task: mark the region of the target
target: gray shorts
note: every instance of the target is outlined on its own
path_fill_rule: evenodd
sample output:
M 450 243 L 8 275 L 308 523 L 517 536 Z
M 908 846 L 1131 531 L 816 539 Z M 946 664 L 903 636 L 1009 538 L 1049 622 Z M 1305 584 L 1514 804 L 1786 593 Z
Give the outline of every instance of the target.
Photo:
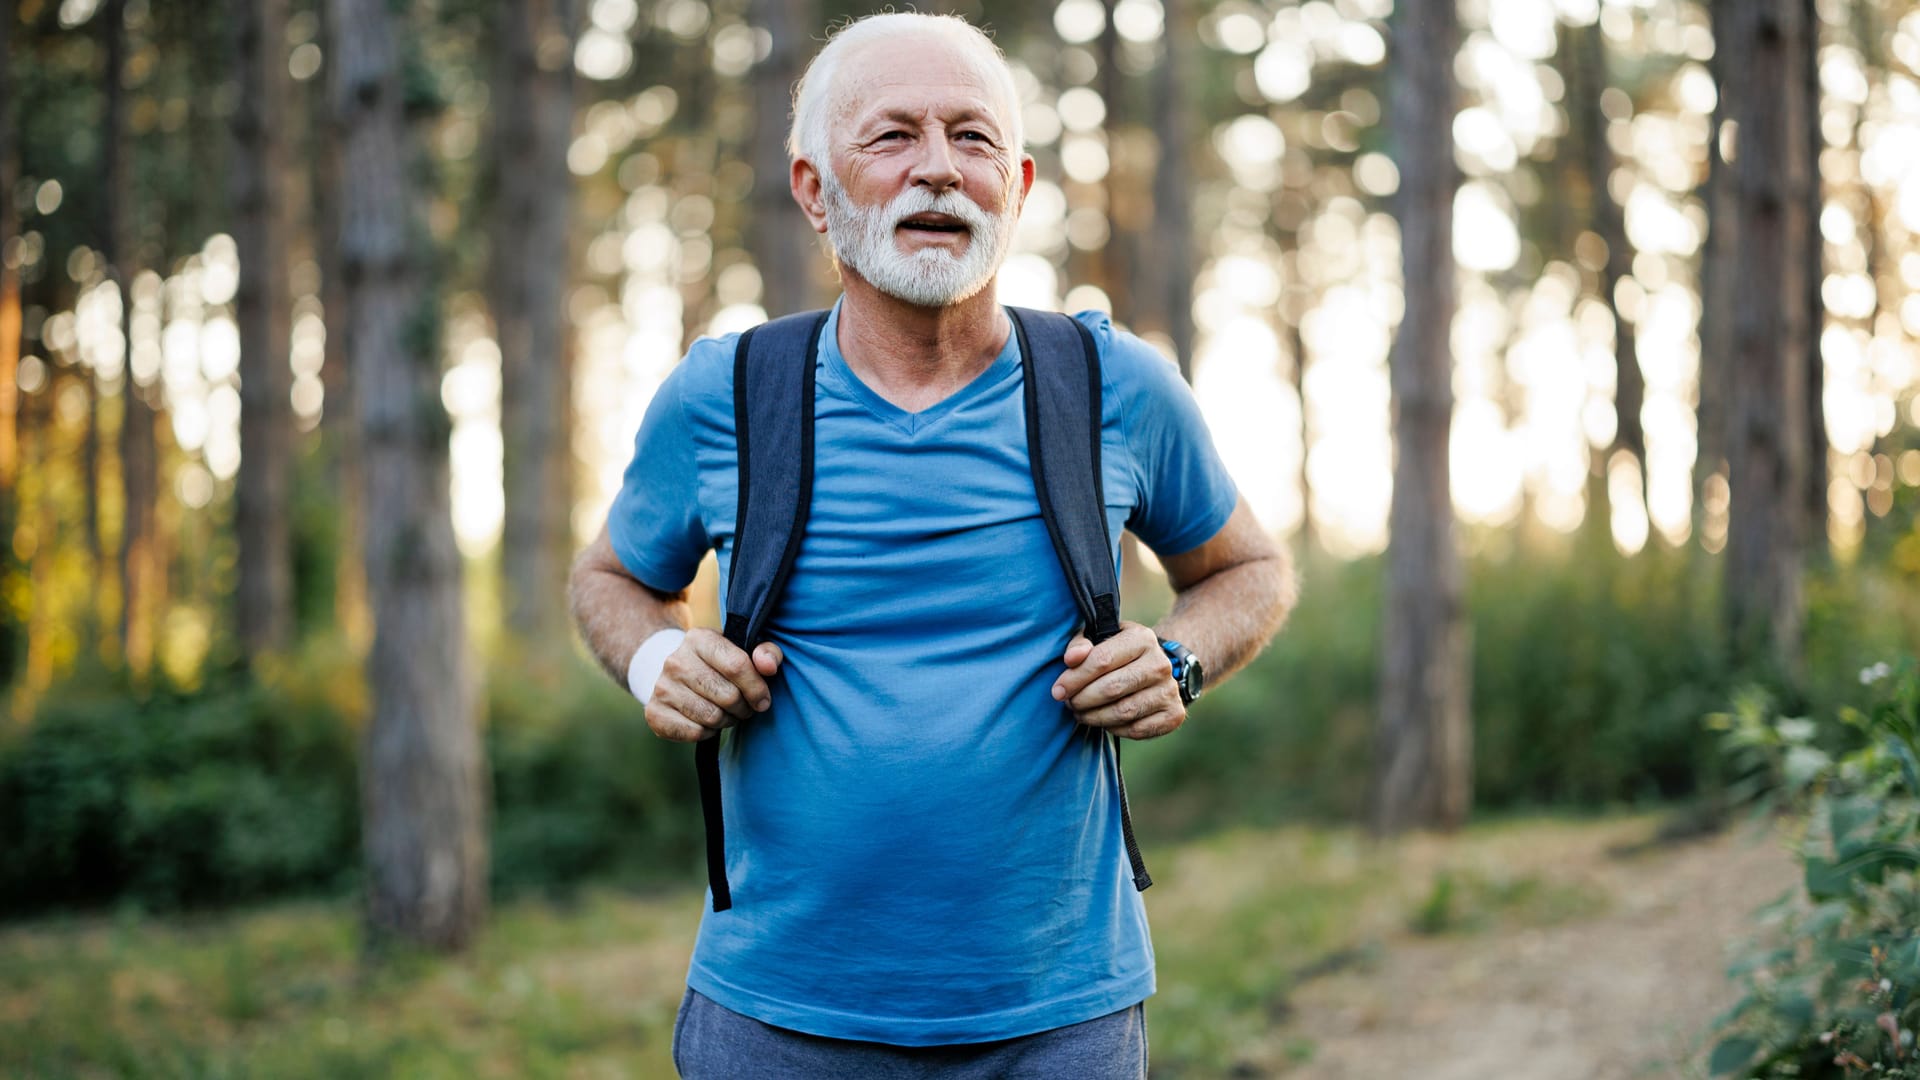
M 1147 1073 L 1147 1039 L 1143 1006 L 1139 1004 L 1092 1020 L 1013 1039 L 941 1046 L 913 1047 L 821 1037 L 776 1027 L 731 1011 L 689 987 L 676 1018 L 672 1048 L 674 1064 L 684 1080 L 796 1080 L 812 1078 L 983 1080 L 1054 1080 L 1145 1080 Z

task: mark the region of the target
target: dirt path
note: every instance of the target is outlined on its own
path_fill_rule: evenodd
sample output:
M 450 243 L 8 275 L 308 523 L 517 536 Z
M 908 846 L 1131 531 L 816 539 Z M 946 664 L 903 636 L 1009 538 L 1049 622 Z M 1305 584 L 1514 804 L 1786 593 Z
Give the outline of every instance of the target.
M 1619 1080 L 1627 1078 L 1703 1076 L 1708 1023 L 1738 995 L 1724 972 L 1730 948 L 1752 932 L 1751 912 L 1793 884 L 1795 869 L 1781 843 L 1743 830 L 1622 857 L 1607 851 L 1647 834 L 1643 824 L 1571 834 L 1567 843 L 1543 852 L 1536 843 L 1474 852 L 1481 871 L 1532 875 L 1574 895 L 1592 888 L 1594 905 L 1553 925 L 1425 937 L 1400 928 L 1387 932 L 1370 963 L 1306 982 L 1289 999 L 1292 1009 L 1260 1071 L 1333 1080 Z M 1420 863 L 1457 867 L 1460 854 L 1437 840 L 1413 842 L 1402 854 L 1421 881 Z

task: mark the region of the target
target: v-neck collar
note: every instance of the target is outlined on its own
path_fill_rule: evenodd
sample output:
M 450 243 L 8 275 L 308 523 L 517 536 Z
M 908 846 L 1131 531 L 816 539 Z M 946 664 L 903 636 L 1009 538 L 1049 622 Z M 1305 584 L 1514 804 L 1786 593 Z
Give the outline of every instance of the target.
M 1019 369 L 1021 359 L 1017 333 L 1009 332 L 1007 342 L 993 361 L 970 381 L 948 396 L 920 411 L 910 412 L 890 402 L 862 381 L 847 363 L 837 344 L 837 326 L 842 303 L 837 300 L 820 335 L 820 360 L 825 370 L 841 387 L 846 394 L 884 422 L 911 436 L 921 433 L 996 386 Z

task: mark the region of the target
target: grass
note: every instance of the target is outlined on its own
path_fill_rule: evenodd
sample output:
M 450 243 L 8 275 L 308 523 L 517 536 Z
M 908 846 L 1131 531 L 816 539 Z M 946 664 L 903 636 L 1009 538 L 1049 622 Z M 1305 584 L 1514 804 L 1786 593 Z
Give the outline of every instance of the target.
M 353 909 L 339 902 L 278 905 L 219 915 L 155 918 L 134 912 L 45 920 L 0 930 L 0 1075 L 27 1077 L 671 1077 L 668 1043 L 700 904 L 691 890 L 642 897 L 591 889 L 566 904 L 532 900 L 502 906 L 474 951 L 463 957 L 399 956 L 377 966 L 364 963 Z M 1529 856 L 1559 849 L 1568 834 L 1622 823 L 1524 817 L 1475 827 L 1459 837 L 1374 845 L 1352 830 L 1309 827 L 1230 831 L 1148 852 L 1158 883 L 1147 896 L 1158 956 L 1159 994 L 1148 1004 L 1156 1077 L 1231 1075 L 1253 1052 L 1262 1061 L 1310 1061 L 1310 1035 L 1285 1030 L 1290 990 L 1320 972 L 1367 963 L 1387 939 L 1413 928 L 1445 934 L 1495 933 L 1586 916 L 1604 902 L 1582 887 L 1579 868 Z

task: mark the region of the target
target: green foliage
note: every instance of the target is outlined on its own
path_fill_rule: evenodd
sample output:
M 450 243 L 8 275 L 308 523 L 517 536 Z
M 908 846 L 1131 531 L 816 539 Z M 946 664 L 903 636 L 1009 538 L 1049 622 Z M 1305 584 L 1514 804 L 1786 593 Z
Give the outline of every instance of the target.
M 1604 896 L 1587 885 L 1556 882 L 1531 874 L 1507 876 L 1489 874 L 1472 868 L 1437 870 L 1427 895 L 1413 910 L 1408 927 L 1418 934 L 1429 935 L 1481 932 L 1496 926 L 1548 926 L 1599 913 L 1607 905 Z
M 251 676 L 229 675 L 192 692 L 165 687 L 144 697 L 108 678 L 69 684 L 47 699 L 31 722 L 0 741 L 0 883 L 0 916 L 131 901 L 150 910 L 221 905 L 291 894 L 342 892 L 356 880 L 359 864 L 357 751 L 367 696 L 352 655 L 336 646 L 316 649 Z M 690 879 L 697 865 L 699 818 L 688 753 L 652 737 L 631 698 L 576 660 L 542 673 L 498 670 L 491 681 L 487 742 L 492 771 L 494 887 L 502 893 L 569 887 L 590 877 L 645 881 Z
M 1718 597 L 1695 584 L 1703 568 L 1694 553 L 1654 545 L 1631 559 L 1620 558 L 1607 542 L 1604 549 L 1549 559 L 1526 555 L 1472 566 L 1469 601 L 1473 633 L 1474 780 L 1476 804 L 1486 807 L 1556 802 L 1589 805 L 1675 798 L 1693 792 L 1709 750 L 1697 719 L 1724 698 L 1725 668 L 1706 613 Z
M 1725 676 L 1698 612 L 1712 600 L 1689 583 L 1697 575 L 1687 552 L 1652 548 L 1629 560 L 1609 551 L 1599 558 L 1576 559 L 1556 554 L 1520 554 L 1471 560 L 1468 599 L 1474 644 L 1473 699 L 1476 805 L 1484 809 L 1546 803 L 1596 805 L 1677 797 L 1696 790 L 1709 746 L 1697 719 L 1721 699 Z M 1371 762 L 1382 581 L 1378 559 L 1348 563 L 1309 563 L 1302 575 L 1302 601 L 1281 636 L 1250 667 L 1200 703 L 1190 723 L 1175 736 L 1129 754 L 1129 785 L 1144 801 L 1168 800 L 1177 825 L 1216 814 L 1267 821 L 1298 813 L 1350 818 L 1361 811 Z M 1190 804 L 1195 791 L 1217 801 L 1201 808 Z
M 495 804 L 493 879 L 497 891 L 567 887 L 592 877 L 615 876 L 632 881 L 689 880 L 697 868 L 701 829 L 690 747 L 666 743 L 653 736 L 633 699 L 597 672 L 571 661 L 543 672 L 496 671 L 489 687 L 488 748 Z
M 1440 934 L 1455 923 L 1454 884 L 1453 876 L 1447 870 L 1436 874 L 1430 894 L 1416 912 L 1412 921 L 1412 928 L 1417 932 L 1425 934 Z
M 1574 550 L 1479 554 L 1468 559 L 1468 604 L 1473 642 L 1474 795 L 1476 811 L 1547 805 L 1590 807 L 1657 803 L 1688 797 L 1717 798 L 1726 767 L 1699 718 L 1724 704 L 1735 687 L 1758 679 L 1797 712 L 1832 711 L 1858 690 L 1858 657 L 1914 649 L 1911 591 L 1897 587 L 1883 570 L 1856 564 L 1810 577 L 1807 662 L 1794 679 L 1734 670 L 1719 641 L 1716 565 L 1700 552 L 1652 546 L 1630 559 L 1617 555 L 1606 538 L 1580 536 Z M 1200 702 L 1188 724 L 1173 737 L 1127 748 L 1129 792 L 1141 803 L 1140 826 L 1163 833 L 1226 822 L 1271 822 L 1299 815 L 1350 820 L 1363 810 L 1374 733 L 1382 564 L 1373 560 L 1308 562 L 1301 575 L 1301 602 L 1280 637 L 1246 669 Z
M 357 841 L 353 742 L 325 677 L 291 670 L 276 682 L 229 678 L 192 695 L 167 687 L 140 699 L 126 686 L 102 678 L 73 684 L 45 703 L 31 725 L 0 743 L 0 833 L 16 839 L 0 852 L 0 913 L 127 898 L 154 907 L 237 901 L 290 891 L 332 887 L 339 881 Z
M 1804 878 L 1799 889 L 1761 910 L 1767 929 L 1758 944 L 1729 971 L 1745 985 L 1747 993 L 1717 1024 L 1721 1038 L 1710 1059 L 1712 1073 L 1759 1077 L 1920 1077 L 1913 1036 L 1920 1023 L 1920 800 L 1920 671 L 1909 660 L 1894 673 L 1884 662 L 1860 672 L 1861 681 L 1889 685 L 1871 711 L 1842 710 L 1843 731 L 1827 733 L 1803 718 L 1773 718 L 1761 695 L 1744 695 L 1733 712 L 1714 721 L 1745 775 L 1763 775 L 1774 782 L 1770 798 L 1802 809 L 1805 829 L 1800 855 Z M 1815 743 L 1825 734 L 1854 747 L 1837 760 Z

